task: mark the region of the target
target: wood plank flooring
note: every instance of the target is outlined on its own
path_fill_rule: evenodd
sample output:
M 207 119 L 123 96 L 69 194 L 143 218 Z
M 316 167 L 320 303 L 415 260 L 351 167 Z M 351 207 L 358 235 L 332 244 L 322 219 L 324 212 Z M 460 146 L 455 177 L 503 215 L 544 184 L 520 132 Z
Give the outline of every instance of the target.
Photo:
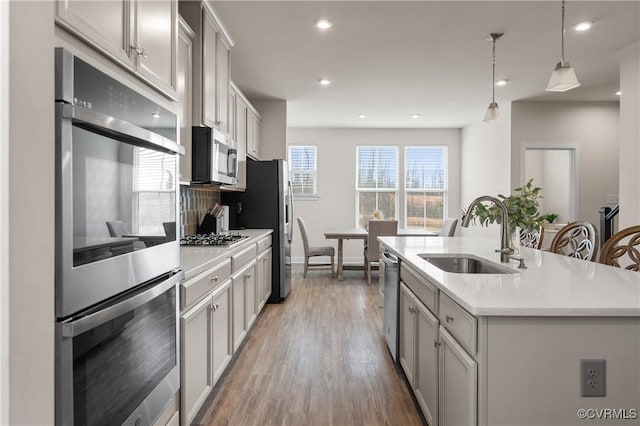
M 258 425 L 404 425 L 421 425 L 422 422 L 400 373 L 394 367 L 382 334 L 382 311 L 378 306 L 377 280 L 367 287 L 362 271 L 345 271 L 345 280 L 339 282 L 324 270 L 311 271 L 302 279 L 302 269 L 296 265 L 290 294 L 285 303 L 267 306 L 234 362 L 215 389 L 196 419 L 196 424 L 245 426 Z

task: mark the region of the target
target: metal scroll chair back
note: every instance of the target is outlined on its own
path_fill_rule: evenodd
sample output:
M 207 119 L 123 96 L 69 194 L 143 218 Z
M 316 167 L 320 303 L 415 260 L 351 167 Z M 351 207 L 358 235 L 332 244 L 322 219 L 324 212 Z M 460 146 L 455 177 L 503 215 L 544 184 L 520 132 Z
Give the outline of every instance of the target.
M 393 236 L 397 235 L 398 229 L 398 220 L 371 220 L 369 224 L 367 242 L 367 246 L 365 254 L 365 258 L 367 283 L 371 285 L 371 263 L 377 263 L 379 260 L 379 242 L 377 239 L 378 236 Z
M 577 221 L 568 224 L 559 231 L 552 241 L 550 249 L 551 252 L 589 261 L 595 259 L 598 246 L 596 245 L 597 237 L 597 233 L 594 226 L 589 221 Z
M 640 271 L 640 226 L 632 226 L 618 232 L 606 241 L 602 248 L 600 256 L 599 263 L 626 269 L 637 272 Z
M 454 236 L 458 220 L 457 218 L 447 218 L 444 222 L 442 228 L 439 233 L 439 236 L 447 237 L 451 237 Z
M 538 228 L 530 231 L 521 231 L 520 236 L 520 245 L 524 247 L 538 249 L 542 248 L 542 243 L 544 235 L 544 227 L 541 223 Z

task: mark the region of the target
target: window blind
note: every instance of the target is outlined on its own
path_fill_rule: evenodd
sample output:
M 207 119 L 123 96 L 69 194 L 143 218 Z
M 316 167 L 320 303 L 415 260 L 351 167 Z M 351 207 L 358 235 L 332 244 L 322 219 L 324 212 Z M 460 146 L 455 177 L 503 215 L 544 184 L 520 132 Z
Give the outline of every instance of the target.
M 291 174 L 292 187 L 294 195 L 316 195 L 317 191 L 317 146 L 308 145 L 306 146 L 289 146 L 289 166 Z
M 446 146 L 411 146 L 405 148 L 405 186 L 407 190 L 415 189 L 430 190 L 446 190 L 448 185 L 447 178 L 448 151 Z
M 357 146 L 357 190 L 370 189 L 397 189 L 398 177 L 398 147 L 388 146 Z
M 134 158 L 134 168 L 135 166 L 133 187 L 135 192 L 158 191 L 174 191 L 176 182 L 174 178 L 176 163 L 175 156 L 150 149 L 136 147 L 133 152 Z

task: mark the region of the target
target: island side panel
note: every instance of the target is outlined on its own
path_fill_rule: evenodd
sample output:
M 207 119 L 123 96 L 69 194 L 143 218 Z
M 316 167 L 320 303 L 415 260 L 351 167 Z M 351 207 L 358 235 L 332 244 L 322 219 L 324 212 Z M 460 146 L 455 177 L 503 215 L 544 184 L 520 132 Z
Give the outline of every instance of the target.
M 487 343 L 487 423 L 491 425 L 584 425 L 591 424 L 640 425 L 640 317 L 489 317 Z M 580 359 L 606 359 L 606 397 L 580 397 L 580 363 Z M 632 408 L 638 410 L 638 417 L 619 420 L 605 419 L 581 420 L 576 412 L 580 409 L 598 408 L 625 409 L 629 415 Z

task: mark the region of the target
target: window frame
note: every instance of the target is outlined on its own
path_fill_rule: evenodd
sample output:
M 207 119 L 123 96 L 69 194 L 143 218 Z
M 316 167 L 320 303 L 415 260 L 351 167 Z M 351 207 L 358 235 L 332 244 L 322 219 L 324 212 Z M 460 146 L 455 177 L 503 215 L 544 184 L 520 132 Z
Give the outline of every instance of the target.
M 355 229 L 364 229 L 364 223 L 361 227 L 359 223 L 360 207 L 360 193 L 395 193 L 394 206 L 394 218 L 399 218 L 399 210 L 400 184 L 400 145 L 356 145 L 355 168 L 356 166 L 355 181 Z M 374 148 L 390 148 L 394 149 L 396 158 L 395 171 L 395 188 L 359 188 L 360 167 L 359 160 L 360 148 L 365 148 L 369 149 Z
M 313 188 L 312 194 L 297 194 L 293 193 L 293 184 L 292 187 L 292 194 L 294 199 L 310 199 L 312 200 L 319 199 L 318 186 L 318 150 L 317 145 L 311 144 L 293 144 L 288 146 L 288 170 L 291 182 L 293 182 L 293 173 L 301 173 L 304 175 L 312 176 Z M 293 170 L 292 150 L 297 148 L 310 149 L 314 152 L 313 163 L 313 170 Z
M 423 194 L 434 193 L 438 194 L 442 192 L 442 201 L 443 205 L 442 214 L 442 222 L 444 222 L 448 216 L 449 196 L 449 175 L 450 171 L 449 150 L 449 145 L 417 145 L 413 144 L 411 145 L 404 145 L 403 178 L 403 195 L 404 212 L 403 225 L 405 229 L 408 229 L 408 195 L 412 193 L 425 193 Z M 443 188 L 434 189 L 432 188 L 407 188 L 407 170 L 408 172 L 407 162 L 408 158 L 407 151 L 412 148 L 431 149 L 436 148 L 444 150 L 444 183 Z M 430 228 L 424 227 L 422 228 L 410 228 L 412 229 L 439 230 Z

